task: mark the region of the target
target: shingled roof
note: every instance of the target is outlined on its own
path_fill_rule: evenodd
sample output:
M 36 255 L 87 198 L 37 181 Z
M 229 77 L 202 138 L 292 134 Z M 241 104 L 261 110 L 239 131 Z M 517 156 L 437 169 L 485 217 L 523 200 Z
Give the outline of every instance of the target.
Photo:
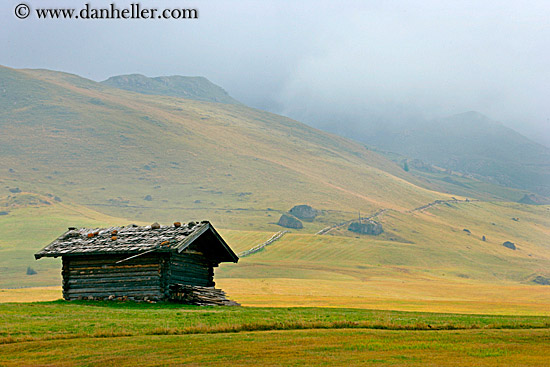
M 34 258 L 81 255 L 116 254 L 130 254 L 148 252 L 181 252 L 204 234 L 210 239 L 208 252 L 216 254 L 216 258 L 221 262 L 229 261 L 238 262 L 238 257 L 225 242 L 208 221 L 201 222 L 190 222 L 183 225 L 177 222 L 169 226 L 162 226 L 155 223 L 149 226 L 141 226 L 133 225 L 118 227 L 88 229 L 84 228 L 79 229 L 71 228 L 66 232 L 36 254 Z

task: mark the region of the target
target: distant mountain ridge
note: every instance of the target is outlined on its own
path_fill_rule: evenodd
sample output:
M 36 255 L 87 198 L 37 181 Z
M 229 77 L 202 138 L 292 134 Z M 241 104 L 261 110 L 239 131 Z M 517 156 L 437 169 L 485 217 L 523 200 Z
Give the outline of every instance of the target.
M 125 90 L 143 94 L 169 96 L 201 101 L 222 103 L 227 104 L 237 104 L 241 103 L 234 99 L 222 88 L 214 84 L 204 77 L 174 76 L 163 76 L 151 78 L 140 74 L 130 74 L 126 75 L 113 76 L 101 83 L 103 84 Z
M 525 137 L 519 133 L 475 111 L 471 111 L 447 117 L 431 120 L 409 122 L 400 122 L 364 121 L 360 124 L 350 124 L 343 127 L 340 123 L 336 126 L 326 125 L 323 129 L 333 132 L 337 131 L 345 136 L 351 136 L 356 140 L 389 152 L 397 153 L 451 170 L 463 173 L 485 181 L 508 187 L 528 190 L 544 196 L 550 197 L 550 149 Z
M 360 124 L 350 124 L 334 126 L 324 126 L 325 130 L 349 136 L 356 140 L 382 149 L 425 161 L 453 171 L 460 172 L 491 183 L 507 187 L 527 190 L 550 198 L 550 149 L 533 141 L 478 112 L 470 111 L 448 117 L 427 121 L 419 121 L 413 124 L 394 122 L 387 124 L 365 121 Z M 178 76 L 150 78 L 137 74 L 112 77 L 101 84 L 144 94 L 170 96 L 195 100 L 231 104 L 240 104 L 224 90 L 202 77 L 186 77 Z

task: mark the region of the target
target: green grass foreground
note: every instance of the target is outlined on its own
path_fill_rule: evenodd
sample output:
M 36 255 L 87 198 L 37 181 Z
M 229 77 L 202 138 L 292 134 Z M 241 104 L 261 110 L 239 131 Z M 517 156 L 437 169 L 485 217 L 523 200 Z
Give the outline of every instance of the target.
M 124 302 L 64 301 L 23 304 L 22 303 L 0 304 L 0 344 L 58 339 L 93 338 L 134 336 L 230 333 L 250 331 L 314 329 L 344 329 L 427 330 L 495 329 L 533 329 L 550 328 L 550 317 L 524 316 L 498 316 L 447 314 L 329 308 L 270 308 L 185 306 L 176 304 L 157 304 Z
M 109 302 L 74 302 L 57 301 L 38 303 L 18 303 L 0 304 L 0 366 L 38 365 L 70 366 L 75 365 L 210 365 L 222 363 L 226 365 L 406 365 L 470 365 L 483 366 L 506 365 L 544 365 L 547 361 L 550 332 L 550 318 L 533 316 L 488 316 L 326 308 L 259 308 L 237 307 L 197 307 L 172 304 L 160 304 Z

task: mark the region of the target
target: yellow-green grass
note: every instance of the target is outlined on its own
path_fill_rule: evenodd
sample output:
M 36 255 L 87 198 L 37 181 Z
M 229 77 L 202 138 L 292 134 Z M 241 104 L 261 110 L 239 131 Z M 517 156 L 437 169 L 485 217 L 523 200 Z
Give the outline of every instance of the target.
M 408 279 L 390 276 L 385 277 L 374 277 L 366 281 L 334 281 L 323 279 L 257 278 L 251 279 L 216 279 L 217 286 L 225 290 L 228 295 L 245 306 L 304 307 L 348 307 L 369 309 L 435 312 L 447 312 L 477 314 L 520 315 L 550 315 L 550 290 L 546 287 L 530 285 L 470 283 L 437 279 Z
M 38 302 L 53 301 L 62 299 L 62 290 L 60 286 L 51 286 L 49 287 L 38 287 L 22 288 L 0 289 L 0 303 L 29 302 Z
M 141 365 L 189 364 L 218 364 L 241 365 L 342 364 L 363 365 L 367 363 L 432 365 L 536 365 L 544 362 L 547 356 L 550 321 L 549 317 L 486 316 L 343 309 L 295 308 L 199 307 L 173 304 L 159 304 L 111 302 L 55 302 L 27 304 L 0 304 L 0 365 L 98 365 L 135 365 L 137 359 Z
M 61 281 L 61 259 L 44 258 L 37 261 L 33 258 L 35 253 L 54 240 L 71 226 L 92 228 L 117 225 L 126 225 L 130 223 L 147 224 L 126 219 L 112 217 L 82 206 L 57 202 L 51 198 L 29 193 L 22 193 L 17 195 L 17 202 L 9 201 L 10 215 L 0 217 L 0 288 L 10 288 L 52 286 L 59 285 Z M 249 231 L 221 230 L 222 235 L 234 251 L 239 252 L 246 250 L 269 239 L 274 234 L 269 232 Z M 36 296 L 24 296 L 30 301 L 44 300 L 39 292 L 29 291 L 20 291 L 30 293 Z M 28 266 L 37 272 L 33 275 L 27 275 Z M 3 297 L 0 293 L 0 303 Z
M 4 108 L 0 110 L 0 187 L 8 194 L 6 187 L 21 187 L 27 191 L 55 194 L 65 200 L 88 206 L 114 216 L 150 221 L 152 216 L 161 221 L 201 219 L 206 217 L 223 228 L 275 231 L 278 215 L 297 204 L 307 203 L 324 210 L 342 212 L 336 219 L 353 217 L 358 209 L 367 214 L 383 207 L 407 209 L 450 196 L 420 187 L 424 184 L 389 160 L 352 141 L 319 131 L 286 118 L 243 106 L 193 101 L 168 97 L 144 95 L 118 90 L 84 79 L 60 73 L 0 68 L 0 73 L 7 91 Z M 306 231 L 316 232 L 326 224 L 321 221 L 306 225 Z M 151 195 L 152 201 L 144 200 L 145 195 Z M 326 225 L 333 222 L 329 215 Z
M 224 239 L 235 253 L 240 253 L 246 250 L 248 250 L 257 245 L 264 243 L 272 237 L 274 233 L 269 232 L 257 231 L 248 231 L 236 230 L 220 229 L 219 232 Z
M 503 285 L 445 282 L 439 279 L 427 280 L 409 280 L 385 278 L 372 280 L 368 282 L 352 281 L 334 281 L 319 279 L 264 278 L 254 279 L 240 279 L 216 278 L 217 287 L 224 289 L 230 298 L 246 306 L 263 307 L 324 307 L 411 311 L 426 312 L 446 312 L 472 314 L 517 315 L 550 315 L 550 295 L 548 289 L 544 287 L 527 285 Z M 39 287 L 12 289 L 0 289 L 0 303 L 54 301 L 62 298 L 61 286 L 54 287 Z
M 389 233 L 382 239 L 371 236 L 320 236 L 290 233 L 258 253 L 240 260 L 239 264 L 223 266 L 216 273 L 216 283 L 244 305 L 265 306 L 322 306 L 479 313 L 514 314 L 550 314 L 550 287 L 536 284 L 532 280 L 537 276 L 549 277 L 550 249 L 546 243 L 548 228 L 547 207 L 535 207 L 516 204 L 474 202 L 437 206 L 423 212 L 405 213 L 391 211 L 379 218 Z M 519 248 L 514 251 L 501 245 L 506 240 L 514 241 Z M 409 242 L 390 241 L 396 234 Z M 486 235 L 487 241 L 481 241 L 481 235 Z M 511 219 L 520 216 L 519 223 Z M 344 230 L 335 233 L 343 234 Z
M 239 264 L 222 264 L 216 271 L 216 284 L 243 305 L 261 306 L 325 306 L 447 312 L 548 315 L 550 308 L 550 287 L 532 283 L 535 275 L 548 276 L 549 250 L 545 242 L 547 235 L 547 207 L 536 207 L 514 204 L 472 202 L 437 206 L 423 212 L 407 213 L 390 211 L 380 217 L 387 233 L 382 237 L 348 235 L 344 229 L 333 236 L 290 233 L 256 254 L 240 259 Z M 73 210 L 61 202 L 46 206 L 15 208 L 12 215 L 0 219 L 3 231 L 0 237 L 3 254 L 2 261 L 6 276 L 1 278 L 1 287 L 60 285 L 60 259 L 34 260 L 32 254 L 55 238 L 70 225 L 96 226 L 129 223 L 123 219 L 110 218 L 81 207 Z M 220 229 L 221 234 L 237 254 L 269 239 L 274 232 L 228 230 Z M 26 289 L 25 300 L 45 300 L 42 292 Z M 519 250 L 514 251 L 501 246 L 504 239 L 516 242 Z M 27 265 L 38 271 L 37 275 L 25 275 Z M 21 236 L 30 227 L 31 240 Z M 14 299 L 5 290 L 3 299 Z M 391 241 L 395 236 L 409 242 Z M 481 241 L 481 232 L 487 236 L 487 241 Z M 471 234 L 464 232 L 462 227 L 470 229 Z M 511 217 L 521 217 L 518 223 Z
M 542 366 L 548 363 L 548 350 L 549 330 L 470 330 L 448 331 L 405 331 L 336 329 L 326 330 L 265 331 L 222 334 L 208 334 L 165 336 L 153 336 L 35 341 L 0 346 L 0 363 L 5 366 L 49 365 L 62 366 L 84 366 L 101 365 L 134 366 L 138 363 L 143 366 L 175 365 L 276 366 L 303 365 L 392 366 Z
M 365 309 L 394 310 L 428 312 L 448 312 L 474 314 L 517 315 L 550 315 L 550 295 L 547 288 L 533 285 L 503 285 L 445 282 L 439 279 L 429 280 L 378 279 L 374 278 L 368 282 L 350 281 L 334 281 L 318 279 L 261 278 L 257 279 L 239 279 L 217 278 L 217 287 L 224 289 L 230 298 L 235 300 L 246 306 L 263 307 L 345 307 Z M 62 298 L 61 286 L 11 289 L 0 289 L 0 303 L 13 302 L 33 302 L 58 300 Z
M 83 227 L 93 227 L 129 224 L 129 220 L 112 217 L 78 205 L 54 202 L 51 198 L 34 194 L 20 193 L 18 202 L 9 201 L 10 215 L 0 216 L 0 287 L 4 288 L 8 287 L 49 286 L 60 284 L 60 260 L 48 258 L 36 261 L 33 255 L 60 235 L 70 226 Z M 26 275 L 28 266 L 38 273 L 32 275 Z M 28 202 L 36 203 L 28 206 Z M 41 204 L 38 200 L 43 200 Z M 21 202 L 21 206 L 16 205 Z
M 37 340 L 98 337 L 105 336 L 131 336 L 234 332 L 264 330 L 323 329 L 348 328 L 402 330 L 447 330 L 470 329 L 534 329 L 550 327 L 550 318 L 541 316 L 511 316 L 408 312 L 338 308 L 293 308 L 215 307 L 187 306 L 170 303 L 149 303 L 81 301 L 58 301 L 39 303 L 8 303 L 0 305 L 2 323 L 0 327 L 0 344 Z
M 305 256 L 316 256 L 337 265 L 342 257 L 346 258 L 350 267 L 355 259 L 357 266 L 363 265 L 378 266 L 397 266 L 406 268 L 410 273 L 460 278 L 464 280 L 479 280 L 485 282 L 516 281 L 527 284 L 537 275 L 549 277 L 550 245 L 547 241 L 549 237 L 550 219 L 548 207 L 505 203 L 470 202 L 466 203 L 438 205 L 422 212 L 408 213 L 389 211 L 377 219 L 382 222 L 387 233 L 383 236 L 376 237 L 355 235 L 344 229 L 332 232 L 339 236 L 316 241 L 308 241 L 308 236 L 289 235 L 269 251 L 274 257 L 278 247 L 291 239 L 295 242 L 286 247 L 279 247 L 285 254 L 279 253 L 289 259 Z M 501 245 L 506 241 L 513 241 L 518 249 L 512 250 Z M 347 238 L 337 237 L 346 234 Z M 511 218 L 519 218 L 518 222 Z

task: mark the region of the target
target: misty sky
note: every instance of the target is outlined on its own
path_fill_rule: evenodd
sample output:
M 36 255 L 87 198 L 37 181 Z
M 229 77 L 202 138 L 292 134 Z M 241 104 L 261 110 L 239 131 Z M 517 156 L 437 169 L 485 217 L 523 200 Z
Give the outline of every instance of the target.
M 525 2 L 511 1 L 279 1 L 197 0 L 193 1 L 145 0 L 140 2 L 143 7 L 191 7 L 199 9 L 199 20 L 57 20 L 17 19 L 13 13 L 16 5 L 23 1 L 33 8 L 52 6 L 81 8 L 87 1 L 96 7 L 107 6 L 111 1 L 87 0 L 3 0 L 0 6 L 0 64 L 17 68 L 44 68 L 69 72 L 100 81 L 117 74 L 140 73 L 148 76 L 171 75 L 201 75 L 220 85 L 237 99 L 249 105 L 283 114 L 314 125 L 322 118 L 337 118 L 343 123 L 382 116 L 407 121 L 417 117 L 429 118 L 476 110 L 550 146 L 550 2 L 546 0 Z M 115 1 L 119 8 L 131 1 Z

